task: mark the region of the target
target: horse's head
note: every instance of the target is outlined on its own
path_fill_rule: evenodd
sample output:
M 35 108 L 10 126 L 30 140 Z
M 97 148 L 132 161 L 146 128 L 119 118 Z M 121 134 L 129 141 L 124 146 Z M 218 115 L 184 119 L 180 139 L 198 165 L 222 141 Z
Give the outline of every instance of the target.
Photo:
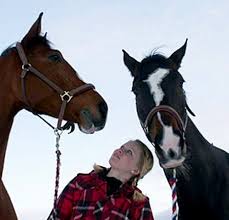
M 181 165 L 185 158 L 186 154 L 186 149 L 184 133 L 187 120 L 187 116 L 186 109 L 187 107 L 185 94 L 183 88 L 184 79 L 178 71 L 183 57 L 185 53 L 187 40 L 186 40 L 185 44 L 168 58 L 158 54 L 154 54 L 145 58 L 140 62 L 139 62 L 124 51 L 124 62 L 134 79 L 133 81 L 132 90 L 136 97 L 136 101 L 137 113 L 141 123 L 146 133 L 148 139 L 155 147 L 155 151 L 163 168 L 173 168 Z
M 107 104 L 98 92 L 95 91 L 93 85 L 87 84 L 82 80 L 74 69 L 67 62 L 59 50 L 52 49 L 49 42 L 46 38 L 46 33 L 43 37 L 41 34 L 41 24 L 42 12 L 35 22 L 19 44 L 17 44 L 17 48 L 11 48 L 5 57 L 12 57 L 8 66 L 15 67 L 13 71 L 17 73 L 13 83 L 13 88 L 17 101 L 18 108 L 25 108 L 41 114 L 46 114 L 57 118 L 61 113 L 65 120 L 77 123 L 81 131 L 88 133 L 92 133 L 103 128 L 105 125 L 107 113 Z M 61 110 L 62 106 L 65 111 Z M 64 105 L 62 103 L 66 101 Z

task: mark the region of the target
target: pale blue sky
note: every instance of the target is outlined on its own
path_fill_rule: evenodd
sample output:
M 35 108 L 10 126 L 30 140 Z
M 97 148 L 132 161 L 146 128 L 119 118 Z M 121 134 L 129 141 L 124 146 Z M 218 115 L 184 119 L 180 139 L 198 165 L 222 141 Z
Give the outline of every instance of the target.
M 74 134 L 69 135 L 65 134 L 61 137 L 62 164 L 60 182 L 60 190 L 79 172 L 89 172 L 95 162 L 102 165 L 108 166 L 107 162 L 113 150 L 129 139 L 139 138 L 150 146 L 140 126 L 136 113 L 134 96 L 131 92 L 132 79 L 122 60 L 122 48 L 127 51 L 139 61 L 156 48 L 160 47 L 159 51 L 168 56 L 182 45 L 187 37 L 188 43 L 186 52 L 180 71 L 186 81 L 185 86 L 188 103 L 197 116 L 193 120 L 201 132 L 208 140 L 224 150 L 229 151 L 229 140 L 228 129 L 229 117 L 228 60 L 229 42 L 228 16 L 229 6 L 228 1 L 194 1 L 145 1 L 87 1 L 52 1 L 42 0 L 35 2 L 22 0 L 20 1 L 5 1 L 1 3 L 0 24 L 1 29 L 0 46 L 0 52 L 11 44 L 21 39 L 36 19 L 41 11 L 45 12 L 42 21 L 42 32 L 48 32 L 48 37 L 53 43 L 54 47 L 60 49 L 65 57 L 85 81 L 93 83 L 106 100 L 109 108 L 108 119 L 104 130 L 92 135 L 85 135 L 76 130 Z M 55 164 L 55 137 L 52 131 L 41 121 L 30 113 L 23 111 L 16 116 L 10 137 L 6 157 L 3 178 L 20 220 L 33 219 L 45 219 L 48 215 L 53 203 Z M 158 216 L 155 220 L 169 219 L 158 213 L 171 209 L 171 192 L 155 155 L 155 165 L 152 171 L 140 184 L 142 191 L 150 197 L 152 210 Z M 50 120 L 56 124 L 55 119 Z

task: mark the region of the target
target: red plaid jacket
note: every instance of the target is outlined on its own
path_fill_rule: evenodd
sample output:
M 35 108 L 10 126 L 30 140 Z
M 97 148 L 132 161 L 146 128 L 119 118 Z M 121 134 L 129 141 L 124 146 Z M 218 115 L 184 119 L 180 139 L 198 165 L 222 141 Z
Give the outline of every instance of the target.
M 57 220 L 75 220 L 79 219 L 88 220 L 153 220 L 153 217 L 148 198 L 144 196 L 138 188 L 134 188 L 128 183 L 122 185 L 117 192 L 114 193 L 107 197 L 107 183 L 97 172 L 93 171 L 88 174 L 78 174 L 65 188 L 58 199 L 57 206 Z M 138 200 L 136 197 L 134 200 L 134 193 L 138 193 Z

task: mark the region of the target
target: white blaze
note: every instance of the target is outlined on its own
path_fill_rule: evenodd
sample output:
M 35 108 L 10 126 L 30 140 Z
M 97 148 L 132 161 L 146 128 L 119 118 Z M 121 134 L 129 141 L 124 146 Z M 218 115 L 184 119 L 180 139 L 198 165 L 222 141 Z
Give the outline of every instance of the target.
M 165 77 L 169 74 L 169 70 L 168 69 L 158 68 L 155 72 L 151 73 L 151 74 L 148 79 L 144 80 L 148 85 L 149 85 L 151 94 L 154 96 L 154 100 L 156 104 L 156 106 L 160 105 L 160 103 L 163 99 L 164 95 L 163 91 L 161 87 L 161 83 Z
M 153 96 L 156 106 L 159 106 L 161 103 L 165 94 L 164 93 L 162 89 L 161 84 L 163 80 L 169 73 L 169 69 L 159 68 L 154 72 L 152 72 L 148 79 L 144 80 L 144 82 L 145 82 L 149 85 L 150 91 Z M 169 157 L 168 153 L 170 148 L 171 149 L 178 155 L 180 155 L 180 147 L 179 145 L 180 141 L 180 137 L 176 134 L 174 133 L 173 128 L 172 126 L 168 126 L 164 124 L 161 118 L 161 115 L 158 111 L 157 115 L 160 123 L 163 128 L 163 136 L 161 142 L 160 147 L 164 152 L 167 158 L 168 157 Z M 165 168 L 171 168 L 176 167 L 181 165 L 184 160 L 184 157 L 179 158 L 181 159 L 176 158 L 176 159 L 169 158 L 169 161 L 165 164 L 161 165 Z

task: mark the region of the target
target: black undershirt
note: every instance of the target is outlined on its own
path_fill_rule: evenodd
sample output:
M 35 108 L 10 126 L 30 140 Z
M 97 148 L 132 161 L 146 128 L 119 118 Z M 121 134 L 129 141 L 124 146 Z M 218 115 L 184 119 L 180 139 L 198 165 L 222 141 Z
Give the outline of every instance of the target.
M 122 183 L 122 182 L 114 177 L 108 177 L 107 175 L 109 171 L 109 169 L 107 170 L 105 170 L 100 173 L 100 175 L 107 183 L 107 194 L 108 196 L 114 193 L 114 192 L 118 191 L 118 190 L 120 187 Z
M 104 178 L 107 182 L 107 194 L 108 196 L 112 194 L 117 191 L 122 183 L 121 181 L 113 177 L 104 176 L 106 177 Z

